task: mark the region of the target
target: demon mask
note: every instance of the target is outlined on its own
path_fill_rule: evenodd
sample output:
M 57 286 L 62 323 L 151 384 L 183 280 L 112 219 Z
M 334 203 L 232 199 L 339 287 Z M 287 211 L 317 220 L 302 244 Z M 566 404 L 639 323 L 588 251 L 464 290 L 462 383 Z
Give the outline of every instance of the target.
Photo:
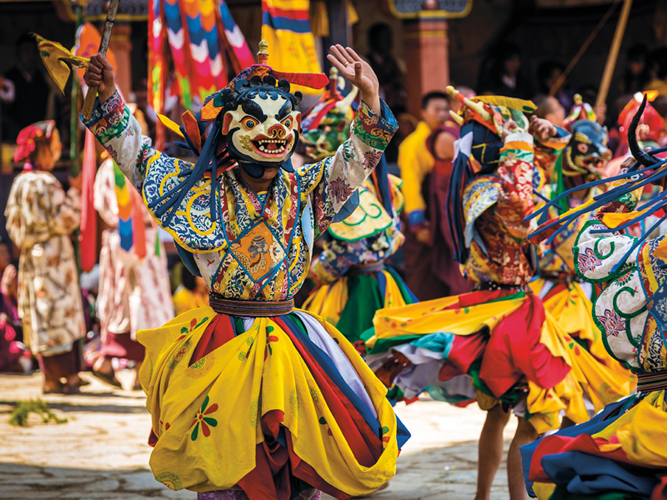
M 605 165 L 611 158 L 611 153 L 607 146 L 607 132 L 606 127 L 602 127 L 596 122 L 587 119 L 578 121 L 570 125 L 572 136 L 564 152 L 563 174 L 567 176 L 583 176 L 587 178 L 599 178 Z
M 328 82 L 326 75 L 319 73 L 288 73 L 277 71 L 268 66 L 268 43 L 261 41 L 257 64 L 243 70 L 230 82 L 229 86 L 207 97 L 203 107 L 197 117 L 187 110 L 183 115 L 183 127 L 160 114 L 160 120 L 169 128 L 185 140 L 174 144 L 191 150 L 198 158 L 192 169 L 176 186 L 154 202 L 156 216 L 161 216 L 170 211 L 165 223 L 169 224 L 176 208 L 181 206 L 187 194 L 199 180 L 206 176 L 211 177 L 211 191 L 216 192 L 218 172 L 232 167 L 237 164 L 252 177 L 261 178 L 266 168 L 279 167 L 292 172 L 290 158 L 298 141 L 301 115 L 297 108 L 302 98 L 301 92 L 291 92 L 290 83 L 321 90 Z M 210 213 L 212 222 L 216 219 L 215 197 L 211 196 Z
M 569 114 L 563 122 L 563 126 L 572 134 L 570 141 L 563 151 L 563 165 L 562 169 L 563 175 L 571 177 L 578 176 L 583 176 L 585 181 L 593 180 L 601 177 L 604 168 L 612 156 L 611 152 L 607 147 L 608 136 L 606 127 L 600 126 L 597 122 L 597 117 L 591 105 L 583 101 L 582 96 L 577 93 L 574 97 L 574 104 Z
M 298 139 L 301 119 L 301 113 L 296 109 L 301 99 L 301 92 L 290 93 L 290 83 L 284 79 L 278 80 L 269 74 L 236 81 L 234 90 L 227 88 L 213 98 L 214 104 L 223 104 L 221 132 L 226 144 L 228 159 L 238 162 L 252 177 L 261 177 L 264 168 L 281 166 L 291 171 L 289 160 L 294 150 Z

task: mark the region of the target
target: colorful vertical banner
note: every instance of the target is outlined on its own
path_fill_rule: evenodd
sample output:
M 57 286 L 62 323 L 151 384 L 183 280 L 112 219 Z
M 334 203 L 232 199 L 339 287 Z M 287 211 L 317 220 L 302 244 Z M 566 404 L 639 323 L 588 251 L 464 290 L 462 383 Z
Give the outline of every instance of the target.
M 184 15 L 184 24 L 187 30 L 187 38 L 189 45 L 189 56 L 191 60 L 191 76 L 195 81 L 191 81 L 193 97 L 197 96 L 202 105 L 206 96 L 227 85 L 228 81 L 222 58 L 222 44 L 219 39 L 217 25 L 217 0 L 180 0 L 182 4 L 182 11 Z
M 289 73 L 318 73 L 322 71 L 315 48 L 315 44 L 309 21 L 310 0 L 262 0 L 263 21 L 262 36 L 269 44 L 269 64 L 276 70 Z M 301 87 L 298 89 L 305 93 L 318 94 L 322 91 Z
M 191 70 L 190 69 L 190 59 L 186 51 L 188 47 L 187 34 L 184 28 L 181 10 L 181 6 L 179 0 L 162 0 L 162 4 L 164 11 L 164 18 L 171 56 L 173 63 L 182 104 L 187 109 L 191 109 L 192 105 L 192 95 L 190 85 Z
M 234 20 L 225 1 L 220 0 L 219 5 L 219 12 L 221 23 L 221 27 L 223 31 L 228 51 L 228 54 L 232 62 L 235 72 L 238 73 L 245 68 L 255 64 L 255 58 L 238 26 Z
M 172 87 L 171 94 L 178 94 L 184 107 L 189 110 L 193 110 L 202 105 L 205 97 L 229 84 L 226 63 L 227 56 L 237 72 L 239 63 L 245 67 L 255 62 L 244 38 L 223 0 L 149 0 L 149 73 L 152 77 L 149 86 L 149 101 L 156 113 L 162 113 L 167 83 L 165 79 L 169 56 L 174 66 L 176 80 L 171 82 Z
M 145 210 L 141 196 L 134 187 L 127 184 L 126 179 L 124 175 L 115 162 L 113 163 L 114 171 L 115 191 L 118 209 L 118 231 L 120 238 L 120 247 L 127 252 L 133 251 L 137 257 L 141 259 L 146 256 L 146 247 L 145 224 L 143 215 Z
M 163 20 L 163 12 L 161 0 L 149 0 L 149 28 L 148 51 L 149 78 L 148 91 L 148 103 L 152 108 L 158 112 L 162 112 L 164 105 L 166 93 L 166 78 L 168 69 L 166 60 L 166 37 Z
M 113 165 L 114 169 L 115 192 L 118 210 L 118 231 L 120 238 L 120 247 L 124 250 L 128 252 L 132 249 L 134 242 L 132 208 L 132 201 L 125 177 L 122 172 L 114 161 Z

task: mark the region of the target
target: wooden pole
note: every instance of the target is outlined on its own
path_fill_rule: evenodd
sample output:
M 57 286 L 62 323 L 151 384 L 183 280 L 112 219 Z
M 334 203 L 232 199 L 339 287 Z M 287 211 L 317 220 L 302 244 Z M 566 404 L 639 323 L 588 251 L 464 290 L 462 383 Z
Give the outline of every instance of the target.
M 615 10 L 619 1 L 613 3 L 584 43 L 565 69 L 558 78 L 549 91 L 549 96 L 554 96 L 560 89 L 571 72 L 594 40 L 605 25 Z
M 606 64 L 596 101 L 596 108 L 600 107 L 606 102 L 614 70 L 627 23 L 632 3 L 632 0 L 624 0 L 623 7 L 617 24 L 616 29 Z
M 119 0 L 111 0 L 109 9 L 107 16 L 98 53 L 105 57 L 108 47 L 111 33 L 118 8 Z M 88 119 L 91 117 L 97 94 L 97 87 L 89 87 L 83 106 L 82 115 L 84 119 Z

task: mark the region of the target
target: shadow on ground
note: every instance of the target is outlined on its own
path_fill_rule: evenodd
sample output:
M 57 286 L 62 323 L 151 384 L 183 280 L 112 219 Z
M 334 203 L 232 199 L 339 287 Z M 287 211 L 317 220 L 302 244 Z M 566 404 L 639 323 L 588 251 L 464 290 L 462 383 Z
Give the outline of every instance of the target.
M 48 408 L 54 410 L 59 410 L 65 413 L 80 412 L 130 414 L 135 413 L 146 413 L 146 407 L 134 405 L 106 404 L 92 404 L 71 402 L 73 403 L 58 401 L 59 402 L 47 401 Z M 11 414 L 16 406 L 17 401 L 0 400 L 0 414 Z
M 59 467 L 44 467 L 28 465 L 0 463 L 0 499 L 50 499 L 99 500 L 187 499 L 196 500 L 196 494 L 185 490 L 174 492 L 157 482 L 149 469 L 132 469 L 100 470 Z M 399 460 L 397 474 L 391 481 L 388 489 L 366 497 L 381 500 L 469 500 L 475 490 L 477 442 L 469 442 L 441 448 L 425 450 L 417 454 L 402 456 Z M 499 500 L 507 498 L 506 480 L 502 470 L 498 475 L 492 491 L 493 498 Z M 325 495 L 324 500 L 332 499 Z
M 174 492 L 155 480 L 149 469 L 134 469 L 100 470 L 62 467 L 42 467 L 29 465 L 0 463 L 0 498 L 8 500 L 39 499 L 116 500 L 171 499 L 196 500 L 196 493 L 185 491 Z

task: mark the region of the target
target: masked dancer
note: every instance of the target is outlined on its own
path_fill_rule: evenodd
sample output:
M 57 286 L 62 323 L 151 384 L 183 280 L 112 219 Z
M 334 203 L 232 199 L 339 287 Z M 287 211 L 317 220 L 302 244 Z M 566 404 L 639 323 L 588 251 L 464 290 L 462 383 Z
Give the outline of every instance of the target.
M 260 45 L 259 63 L 244 70 L 225 88 L 209 96 L 197 117 L 186 111 L 181 128 L 166 120 L 199 158 L 194 165 L 155 151 L 115 90 L 112 67 L 99 55 L 93 56 L 85 77 L 90 86 L 98 86 L 100 97 L 91 119 L 86 122 L 133 185 L 141 192 L 152 216 L 176 240 L 180 254 L 192 271 L 206 279 L 210 287 L 209 306 L 190 310 L 158 329 L 139 332 L 136 337 L 147 349 L 140 375 L 152 417 L 152 452 L 150 464 L 157 480 L 174 489 L 186 488 L 197 492 L 200 499 L 261 499 L 318 498 L 323 491 L 339 499 L 371 493 L 392 478 L 399 449 L 406 436 L 385 396 L 386 391 L 351 345 L 335 328 L 308 313 L 294 310 L 293 297 L 307 276 L 314 240 L 324 233 L 345 202 L 372 172 L 396 129 L 395 119 L 378 95 L 379 84 L 372 70 L 352 49 L 335 46 L 328 58 L 349 81 L 360 89 L 362 101 L 347 139 L 331 157 L 293 170 L 289 160 L 298 140 L 301 116 L 297 109 L 302 93 L 290 90 L 293 83 L 322 89 L 327 83 L 326 75 L 282 73 L 270 68 L 265 44 Z

